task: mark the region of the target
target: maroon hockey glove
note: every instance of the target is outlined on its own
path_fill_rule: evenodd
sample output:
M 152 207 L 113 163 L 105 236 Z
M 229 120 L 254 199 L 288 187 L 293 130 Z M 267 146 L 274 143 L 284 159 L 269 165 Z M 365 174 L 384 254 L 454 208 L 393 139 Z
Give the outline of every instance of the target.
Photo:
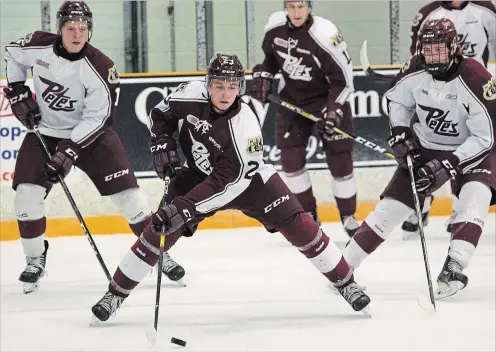
M 409 153 L 411 155 L 414 166 L 418 161 L 420 157 L 420 149 L 414 139 L 410 128 L 402 126 L 392 127 L 390 136 L 388 140 L 388 144 L 392 149 L 394 156 L 400 167 L 407 168 L 407 163 L 406 158 Z
M 416 182 L 417 191 L 429 196 L 437 190 L 450 179 L 458 175 L 458 168 L 459 160 L 457 156 L 452 153 L 450 156 L 442 160 L 434 159 L 428 162 L 417 171 L 419 178 Z
M 177 145 L 176 141 L 172 138 L 166 135 L 160 135 L 155 137 L 152 137 L 149 144 L 152 155 L 152 160 L 154 169 L 159 177 L 164 180 L 165 176 L 165 172 L 168 167 L 173 173 L 180 168 L 180 159 L 177 150 Z
M 4 93 L 10 104 L 12 112 L 21 123 L 28 129 L 33 129 L 38 123 L 41 118 L 39 107 L 37 103 L 33 98 L 32 92 L 27 85 L 17 83 L 19 84 L 14 84 L 9 88 L 4 88 Z
M 165 206 L 158 209 L 158 211 L 152 215 L 152 224 L 155 231 L 159 236 L 162 232 L 167 236 L 177 231 L 194 218 L 195 208 L 193 203 L 183 197 L 175 197 L 171 204 Z
M 256 64 L 253 69 L 253 78 L 251 86 L 251 94 L 250 92 L 251 97 L 257 100 L 264 104 L 269 100 L 267 99 L 270 92 L 271 92 L 272 86 L 273 75 L 270 73 L 265 71 L 264 67 L 260 64 Z
M 58 143 L 56 151 L 52 156 L 50 160 L 45 164 L 44 171 L 48 178 L 51 183 L 55 183 L 59 182 L 58 175 L 59 175 L 63 178 L 70 172 L 71 168 L 76 160 L 79 156 L 81 149 L 79 145 L 71 140 L 67 139 L 68 140 L 63 140 Z
M 321 134 L 323 139 L 329 141 L 335 133 L 333 129 L 335 127 L 339 127 L 343 118 L 344 118 L 344 114 L 342 109 L 342 105 L 335 102 L 328 102 L 326 107 L 322 110 L 323 118 L 317 122 L 317 128 Z

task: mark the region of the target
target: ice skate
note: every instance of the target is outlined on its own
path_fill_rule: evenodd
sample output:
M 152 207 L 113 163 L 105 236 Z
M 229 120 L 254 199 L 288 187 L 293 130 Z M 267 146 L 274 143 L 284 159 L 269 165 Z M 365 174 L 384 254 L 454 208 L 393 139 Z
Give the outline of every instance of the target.
M 33 292 L 39 288 L 39 282 L 41 278 L 45 275 L 46 257 L 49 246 L 48 241 L 44 240 L 45 250 L 41 256 L 37 257 L 26 257 L 27 266 L 26 267 L 19 277 L 19 281 L 21 281 L 23 285 L 23 293 L 27 294 Z
M 455 294 L 466 287 L 468 283 L 468 277 L 462 273 L 463 268 L 458 262 L 453 259 L 448 255 L 444 264 L 442 270 L 437 279 L 438 286 L 434 293 L 436 299 L 442 299 L 451 296 Z
M 167 252 L 164 253 L 162 268 L 162 272 L 169 278 L 169 280 L 176 282 L 182 286 L 186 286 L 181 280 L 185 275 L 185 271 L 183 267 L 173 260 Z
M 111 316 L 115 316 L 116 312 L 120 307 L 124 299 L 123 297 L 117 296 L 108 291 L 92 308 L 93 317 L 90 325 L 93 325 L 99 321 L 107 321 Z
M 360 226 L 354 215 L 349 215 L 351 216 L 347 216 L 341 217 L 341 221 L 343 225 L 344 229 L 350 238 L 354 235 Z
M 370 312 L 368 306 L 371 300 L 364 292 L 366 288 L 357 284 L 353 281 L 349 281 L 349 282 L 345 284 L 340 286 L 336 286 L 336 288 L 341 295 L 352 307 L 356 311 L 361 312 L 370 317 Z
M 403 234 L 402 236 L 403 240 L 407 240 L 414 239 L 418 238 L 419 234 L 419 222 L 416 213 L 413 213 L 402 225 Z M 422 219 L 423 225 L 424 227 L 428 225 L 429 221 L 429 211 L 422 213 Z

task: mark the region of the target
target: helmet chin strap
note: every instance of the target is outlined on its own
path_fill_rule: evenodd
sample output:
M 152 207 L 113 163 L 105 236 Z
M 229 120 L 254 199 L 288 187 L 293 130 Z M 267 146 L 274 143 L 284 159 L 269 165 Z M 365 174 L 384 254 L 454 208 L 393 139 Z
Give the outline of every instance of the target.
M 215 112 L 218 113 L 222 114 L 224 112 L 228 110 L 226 109 L 227 110 L 222 110 L 219 108 L 212 102 L 212 105 Z

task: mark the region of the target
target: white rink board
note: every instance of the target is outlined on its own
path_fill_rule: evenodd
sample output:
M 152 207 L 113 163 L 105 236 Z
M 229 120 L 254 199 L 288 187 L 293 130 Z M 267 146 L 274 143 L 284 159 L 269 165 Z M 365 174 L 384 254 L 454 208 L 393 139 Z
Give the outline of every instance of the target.
M 22 296 L 17 278 L 25 263 L 19 241 L 0 243 L 1 303 L 0 351 L 291 351 L 495 351 L 495 266 L 495 218 L 490 216 L 470 267 L 466 271 L 470 281 L 468 287 L 457 296 L 438 302 L 438 311 L 434 317 L 427 315 L 415 302 L 419 294 L 428 295 L 420 241 L 402 241 L 398 229 L 356 272 L 358 283 L 366 285 L 371 299 L 372 318 L 368 319 L 352 310 L 341 297 L 331 293 L 327 282 L 311 264 L 277 234 L 268 234 L 262 228 L 213 231 L 200 231 L 191 239 L 182 239 L 170 253 L 187 269 L 186 288 L 164 281 L 159 326 L 159 347 L 153 349 L 147 344 L 146 333 L 153 320 L 156 275 L 147 277 L 126 301 L 115 318 L 97 327 L 88 327 L 91 306 L 106 292 L 106 279 L 84 237 L 52 239 L 48 260 L 49 277 L 44 277 L 40 292 Z M 434 218 L 426 229 L 432 274 L 435 279 L 445 259 L 449 238 L 444 229 L 444 218 Z M 96 241 L 111 273 L 134 240 L 132 235 L 96 236 Z M 339 224 L 325 223 L 322 228 L 343 248 L 346 238 Z M 189 346 L 182 348 L 167 343 L 172 336 L 186 340 Z

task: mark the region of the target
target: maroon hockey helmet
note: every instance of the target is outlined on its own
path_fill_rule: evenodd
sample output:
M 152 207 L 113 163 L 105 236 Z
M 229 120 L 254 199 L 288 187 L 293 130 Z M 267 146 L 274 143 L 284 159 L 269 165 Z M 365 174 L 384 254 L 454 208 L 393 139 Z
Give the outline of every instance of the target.
M 239 82 L 240 87 L 240 91 L 239 95 L 244 94 L 246 85 L 244 68 L 239 59 L 236 55 L 230 55 L 218 53 L 214 56 L 213 56 L 209 63 L 206 78 L 206 83 L 208 88 L 214 79 L 218 79 L 222 80 L 227 81 Z
M 91 11 L 89 7 L 85 1 L 79 1 L 64 1 L 59 8 L 56 15 L 57 21 L 57 31 L 60 32 L 63 26 L 66 22 L 73 21 L 86 21 L 88 26 L 89 38 L 91 38 L 91 34 L 93 29 L 93 16 Z
M 430 73 L 436 75 L 442 75 L 448 70 L 458 53 L 459 49 L 457 39 L 457 32 L 454 24 L 451 20 L 444 18 L 439 19 L 428 20 L 421 27 L 418 37 L 417 56 L 423 68 Z M 444 44 L 445 52 L 440 51 L 438 52 L 433 51 L 433 45 L 430 44 Z M 428 55 L 429 60 L 425 59 Z

